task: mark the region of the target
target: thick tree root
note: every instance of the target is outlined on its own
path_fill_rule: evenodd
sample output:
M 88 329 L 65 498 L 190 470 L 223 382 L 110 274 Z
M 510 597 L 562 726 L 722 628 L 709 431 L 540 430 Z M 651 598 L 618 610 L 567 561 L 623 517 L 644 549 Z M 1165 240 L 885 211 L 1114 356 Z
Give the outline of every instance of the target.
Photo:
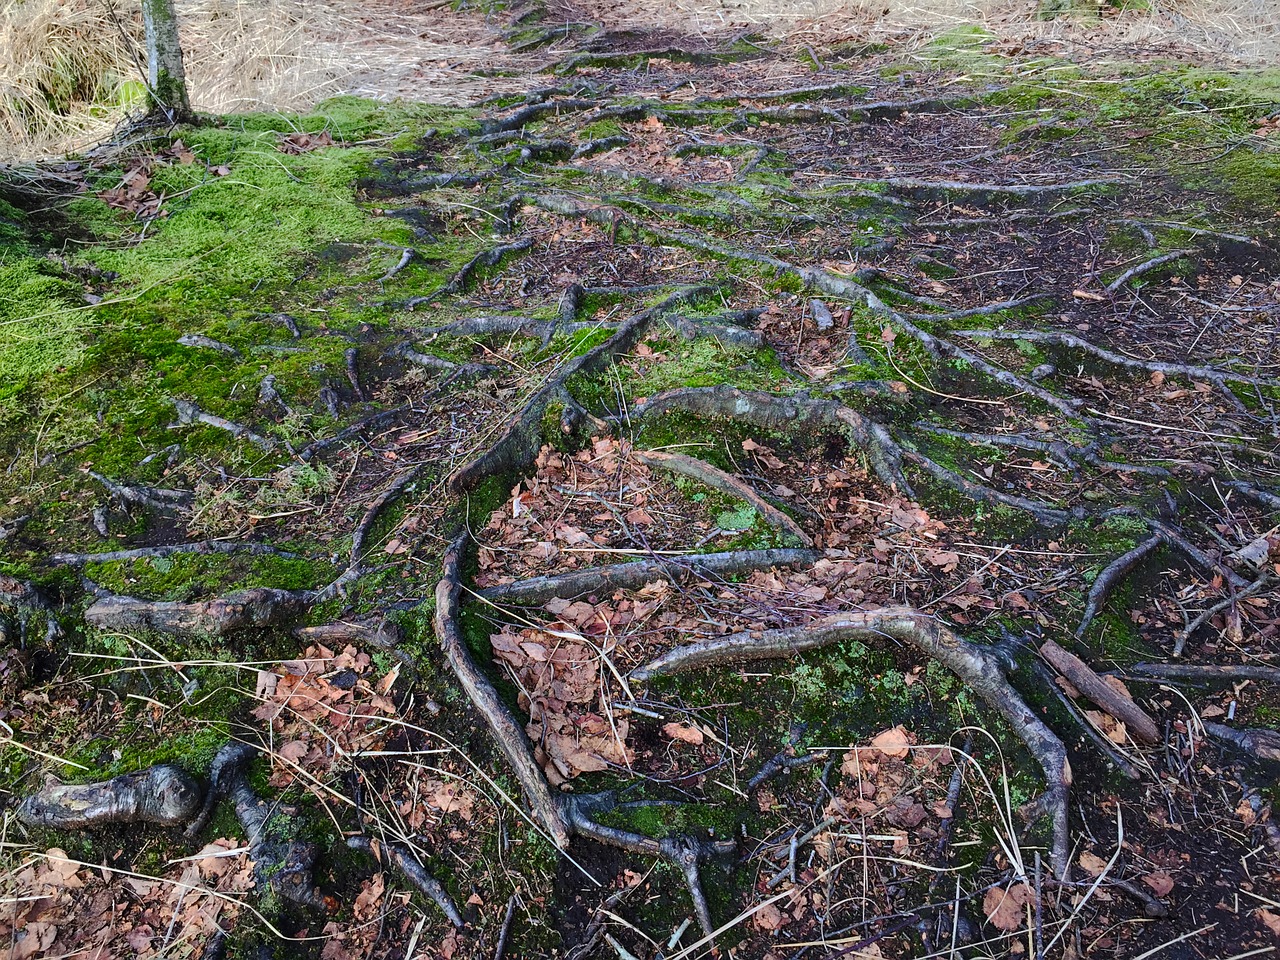
M 271 545 L 263 543 L 207 540 L 194 542 L 93 553 L 54 553 L 49 560 L 56 565 L 80 566 L 90 563 L 124 561 L 167 557 L 180 554 L 208 555 L 219 554 L 243 554 L 253 556 L 273 555 L 293 559 L 297 554 L 279 550 Z
M 686 455 L 657 451 L 636 452 L 636 458 L 642 463 L 682 475 L 698 481 L 716 490 L 745 501 L 774 529 L 806 547 L 813 547 L 813 540 L 794 519 L 767 501 L 748 484 L 736 477 L 708 463 Z
M 1126 676 L 1159 679 L 1219 680 L 1225 683 L 1248 679 L 1280 683 L 1280 667 L 1251 664 L 1227 665 L 1207 665 L 1139 662 L 1125 669 Z
M 541 605 L 555 598 L 574 599 L 591 594 L 611 593 L 617 590 L 634 590 L 659 580 L 678 583 L 693 579 L 716 579 L 744 575 L 778 566 L 801 568 L 810 566 L 821 556 L 817 551 L 796 549 L 771 549 L 690 555 L 666 558 L 656 558 L 574 571 L 556 576 L 547 576 L 481 589 L 477 595 L 490 602 Z
M 108 595 L 99 599 L 85 611 L 84 620 L 99 629 L 121 631 L 148 629 L 167 634 L 221 636 L 237 630 L 268 627 L 300 615 L 312 603 L 313 595 L 306 592 L 259 587 L 236 592 L 225 597 L 196 602 L 147 601 L 125 596 Z
M 1115 294 L 1128 282 L 1169 263 L 1191 256 L 1198 252 L 1194 249 L 1181 249 L 1152 258 L 1125 271 L 1106 287 L 1107 294 Z
M 112 496 L 126 509 L 133 505 L 164 514 L 180 512 L 189 506 L 193 499 L 193 495 L 187 491 L 164 489 L 118 483 L 90 469 L 88 475 L 105 487 Z
M 421 892 L 432 899 L 440 908 L 455 928 L 462 929 L 465 923 L 454 902 L 444 887 L 420 862 L 410 849 L 399 843 L 383 840 L 373 840 L 363 834 L 347 838 L 347 846 L 367 853 L 381 865 L 395 867 Z
M 454 673 L 472 703 L 485 720 L 523 790 L 525 800 L 537 820 L 560 849 L 566 849 L 572 836 L 586 837 L 638 853 L 664 857 L 676 863 L 683 872 L 701 925 L 708 936 L 714 929 L 698 875 L 699 865 L 710 857 L 733 851 L 733 843 L 711 843 L 688 837 L 654 839 L 597 823 L 592 815 L 613 808 L 613 795 L 580 796 L 554 793 L 536 759 L 531 741 L 469 652 L 458 628 L 461 593 L 460 571 L 470 534 L 464 531 L 450 546 L 443 557 L 443 575 L 436 591 L 435 629 L 444 653 Z
M 61 829 L 82 829 L 108 823 L 144 822 L 165 825 L 174 825 L 188 822 L 200 808 L 202 793 L 197 783 L 179 767 L 169 764 L 161 764 L 98 783 L 74 785 L 48 785 L 23 800 L 16 810 L 17 817 L 28 826 Z
M 626 416 L 632 421 L 676 410 L 709 419 L 733 420 L 773 432 L 802 437 L 806 433 L 835 432 L 845 437 L 850 446 L 864 453 L 877 476 L 890 486 L 911 494 L 912 488 L 901 471 L 899 447 L 884 427 L 833 400 L 819 400 L 804 396 L 780 396 L 722 386 L 699 388 L 680 388 L 658 394 L 632 407 Z
M 271 890 L 285 900 L 329 912 L 337 908 L 336 900 L 320 893 L 314 884 L 313 873 L 318 853 L 316 844 L 288 837 L 288 826 L 278 806 L 257 796 L 248 782 L 247 766 L 257 753 L 257 749 L 245 743 L 230 743 L 220 749 L 213 762 L 210 774 L 211 785 L 198 818 L 187 828 L 187 835 L 193 837 L 204 829 L 217 802 L 225 798 L 232 800 L 237 818 L 245 830 L 259 890 Z
M 543 441 L 542 420 L 549 406 L 558 399 L 563 404 L 570 398 L 566 384 L 575 376 L 599 373 L 613 363 L 616 357 L 629 351 L 639 342 L 653 320 L 662 316 L 680 304 L 710 292 L 710 288 L 698 286 L 679 290 L 627 320 L 607 341 L 568 362 L 527 402 L 522 410 L 509 421 L 499 439 L 478 458 L 455 472 L 448 481 L 448 488 L 455 494 L 465 493 L 483 479 L 523 468 L 533 461 Z
M 498 744 L 523 790 L 526 803 L 554 843 L 563 850 L 568 844 L 572 828 L 535 758 L 533 748 L 524 729 L 510 713 L 492 684 L 475 662 L 461 635 L 458 623 L 462 588 L 460 570 L 469 535 L 465 532 L 452 543 L 442 559 L 442 577 L 436 589 L 435 631 L 445 656 L 472 704 L 488 724 Z
M 773 659 L 851 639 L 862 641 L 887 638 L 910 644 L 943 664 L 964 681 L 1010 724 L 1042 767 L 1046 780 L 1046 791 L 1031 809 L 1050 816 L 1053 828 L 1051 858 L 1056 875 L 1064 879 L 1069 868 L 1068 801 L 1071 773 L 1064 744 L 1011 687 L 997 658 L 992 652 L 962 639 L 930 617 L 908 607 L 889 607 L 876 610 L 840 614 L 803 627 L 733 634 L 679 647 L 630 673 L 630 679 L 640 683 L 659 675 L 718 665 L 740 659 Z
M 1243 729 L 1235 728 L 1209 721 L 1204 721 L 1204 729 L 1212 736 L 1231 743 L 1255 759 L 1273 762 L 1280 762 L 1280 733 L 1274 730 L 1253 728 Z

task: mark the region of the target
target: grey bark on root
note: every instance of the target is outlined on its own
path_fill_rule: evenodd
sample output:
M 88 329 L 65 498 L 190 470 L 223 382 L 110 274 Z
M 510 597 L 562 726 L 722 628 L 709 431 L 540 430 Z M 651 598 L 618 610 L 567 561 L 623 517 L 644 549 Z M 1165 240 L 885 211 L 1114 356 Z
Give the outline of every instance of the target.
M 181 768 L 170 764 L 161 764 L 100 782 L 87 784 L 49 784 L 23 800 L 16 810 L 17 818 L 27 825 L 59 829 L 82 829 L 108 823 L 144 822 L 165 825 L 187 823 L 197 812 L 202 802 L 202 792 L 198 784 Z
M 1051 856 L 1055 874 L 1064 878 L 1069 870 L 1068 795 L 1072 777 L 1064 744 L 1012 688 L 996 655 L 961 638 L 934 619 L 909 607 L 889 607 L 876 610 L 840 614 L 803 627 L 740 633 L 679 647 L 630 673 L 630 679 L 640 683 L 656 676 L 740 660 L 773 659 L 851 639 L 863 641 L 886 638 L 910 644 L 950 669 L 1009 723 L 1042 767 L 1046 780 L 1046 791 L 1030 810 L 1050 816 L 1053 829 Z

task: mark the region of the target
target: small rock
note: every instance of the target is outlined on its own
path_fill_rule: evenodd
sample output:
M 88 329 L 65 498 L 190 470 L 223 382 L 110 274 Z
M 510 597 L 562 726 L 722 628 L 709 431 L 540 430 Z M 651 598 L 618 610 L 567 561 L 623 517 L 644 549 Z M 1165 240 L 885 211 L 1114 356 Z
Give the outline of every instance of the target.
M 831 330 L 834 326 L 834 319 L 830 310 L 822 300 L 818 299 L 811 299 L 810 304 L 811 312 L 819 332 L 825 332 Z

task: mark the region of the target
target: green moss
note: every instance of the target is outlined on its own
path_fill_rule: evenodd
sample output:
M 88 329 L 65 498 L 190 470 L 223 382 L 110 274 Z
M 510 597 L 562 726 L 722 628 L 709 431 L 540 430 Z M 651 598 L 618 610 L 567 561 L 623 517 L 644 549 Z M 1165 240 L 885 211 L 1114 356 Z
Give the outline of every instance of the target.
M 167 557 L 87 564 L 86 574 L 104 587 L 117 593 L 159 600 L 191 600 L 255 586 L 266 586 L 292 590 L 311 589 L 331 581 L 338 571 L 329 560 L 312 560 L 301 557 L 283 557 L 275 555 L 253 556 L 233 554 L 217 555 L 175 554 Z

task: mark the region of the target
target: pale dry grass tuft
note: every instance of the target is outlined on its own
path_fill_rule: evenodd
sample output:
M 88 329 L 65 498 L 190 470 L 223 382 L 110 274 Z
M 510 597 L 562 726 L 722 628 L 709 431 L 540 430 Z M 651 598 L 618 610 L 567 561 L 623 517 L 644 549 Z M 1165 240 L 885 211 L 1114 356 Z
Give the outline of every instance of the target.
M 384 99 L 400 97 L 454 104 L 468 103 L 494 92 L 500 84 L 471 75 L 478 66 L 517 66 L 481 18 L 444 9 L 433 11 L 394 0 L 177 0 L 191 98 L 197 111 L 224 113 L 262 109 L 299 110 L 336 94 L 353 93 Z M 142 93 L 139 65 L 145 57 L 138 0 L 116 0 L 113 11 L 107 0 L 0 0 L 0 153 L 7 159 L 32 159 L 77 149 L 107 137 Z

